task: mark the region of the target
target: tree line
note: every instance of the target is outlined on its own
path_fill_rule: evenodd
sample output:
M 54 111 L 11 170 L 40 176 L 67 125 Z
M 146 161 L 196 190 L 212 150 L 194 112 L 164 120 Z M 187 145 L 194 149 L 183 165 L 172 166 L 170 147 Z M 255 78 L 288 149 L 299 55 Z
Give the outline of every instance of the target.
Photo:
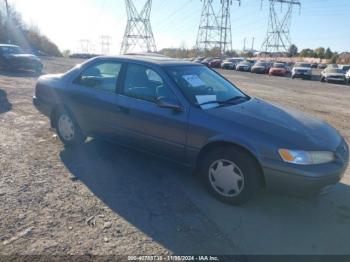
M 16 11 L 11 6 L 8 13 L 3 10 L 0 10 L 0 43 L 5 44 L 12 44 L 20 46 L 26 51 L 32 53 L 44 55 L 45 54 L 51 56 L 62 56 L 61 52 L 56 45 L 45 36 L 40 33 L 39 29 L 33 26 L 27 26 L 24 22 L 21 15 Z

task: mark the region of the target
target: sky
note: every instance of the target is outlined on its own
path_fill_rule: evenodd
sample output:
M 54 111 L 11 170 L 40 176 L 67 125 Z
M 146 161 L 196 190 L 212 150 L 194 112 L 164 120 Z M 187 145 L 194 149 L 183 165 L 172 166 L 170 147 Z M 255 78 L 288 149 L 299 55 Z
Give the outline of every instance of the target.
M 14 5 L 27 23 L 38 27 L 42 33 L 49 37 L 62 50 L 68 49 L 75 53 L 80 51 L 79 39 L 88 39 L 92 42 L 91 46 L 98 54 L 101 49 L 100 44 L 100 35 L 111 35 L 111 54 L 119 53 L 127 20 L 125 0 L 8 0 L 10 4 Z M 350 0 L 300 0 L 302 6 L 300 11 L 298 7 L 294 8 L 291 27 L 291 40 L 299 49 L 306 48 L 328 47 L 337 52 L 350 51 Z M 158 50 L 168 47 L 178 47 L 183 46 L 190 48 L 194 46 L 196 41 L 202 6 L 202 2 L 198 0 L 153 0 L 151 23 Z M 250 48 L 252 44 L 252 38 L 255 37 L 254 48 L 259 50 L 264 40 L 267 31 L 269 12 L 268 0 L 264 0 L 262 4 L 260 0 L 241 0 L 241 7 L 235 0 L 231 8 L 231 15 L 233 48 L 239 50 L 243 48 L 244 37 L 246 40 L 246 46 Z M 146 0 L 134 0 L 135 6 L 140 10 Z M 214 0 L 214 5 L 219 6 L 220 0 Z

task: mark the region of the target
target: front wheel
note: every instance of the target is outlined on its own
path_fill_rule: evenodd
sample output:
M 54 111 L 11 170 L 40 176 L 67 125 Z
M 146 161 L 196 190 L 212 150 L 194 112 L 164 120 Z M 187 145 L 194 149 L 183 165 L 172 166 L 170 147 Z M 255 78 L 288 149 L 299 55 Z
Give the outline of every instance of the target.
M 255 160 L 246 151 L 233 147 L 224 147 L 213 150 L 204 157 L 201 167 L 201 175 L 210 193 L 219 200 L 223 202 L 235 205 L 240 205 L 248 201 L 256 194 L 260 187 L 260 170 Z
M 60 139 L 65 145 L 70 146 L 81 144 L 85 141 L 86 137 L 82 132 L 75 119 L 74 118 L 67 110 L 61 109 L 55 114 L 55 121 L 54 126 L 55 124 L 56 131 Z

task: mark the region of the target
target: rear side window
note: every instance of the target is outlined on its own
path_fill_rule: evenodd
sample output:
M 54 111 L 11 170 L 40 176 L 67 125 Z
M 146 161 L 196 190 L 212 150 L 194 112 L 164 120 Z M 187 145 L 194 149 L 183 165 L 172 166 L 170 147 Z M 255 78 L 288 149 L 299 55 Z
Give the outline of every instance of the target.
M 102 62 L 91 66 L 84 71 L 79 78 L 75 83 L 83 86 L 100 90 L 110 92 L 115 92 L 120 73 L 122 66 L 122 64 L 118 62 Z

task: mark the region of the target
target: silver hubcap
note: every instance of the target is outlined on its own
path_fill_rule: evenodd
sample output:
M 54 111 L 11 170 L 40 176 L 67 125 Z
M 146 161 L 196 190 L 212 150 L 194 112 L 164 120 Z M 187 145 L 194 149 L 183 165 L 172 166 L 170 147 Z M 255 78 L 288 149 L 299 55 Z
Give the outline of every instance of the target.
M 244 187 L 244 178 L 243 174 L 237 165 L 231 161 L 221 159 L 223 160 L 218 160 L 213 163 L 209 168 L 209 178 L 211 185 L 214 189 L 217 192 L 221 195 L 227 197 L 233 197 L 239 195 L 242 191 Z
M 66 115 L 61 115 L 59 119 L 58 126 L 59 132 L 62 137 L 66 140 L 69 141 L 73 139 L 74 137 L 74 125 L 70 117 Z

